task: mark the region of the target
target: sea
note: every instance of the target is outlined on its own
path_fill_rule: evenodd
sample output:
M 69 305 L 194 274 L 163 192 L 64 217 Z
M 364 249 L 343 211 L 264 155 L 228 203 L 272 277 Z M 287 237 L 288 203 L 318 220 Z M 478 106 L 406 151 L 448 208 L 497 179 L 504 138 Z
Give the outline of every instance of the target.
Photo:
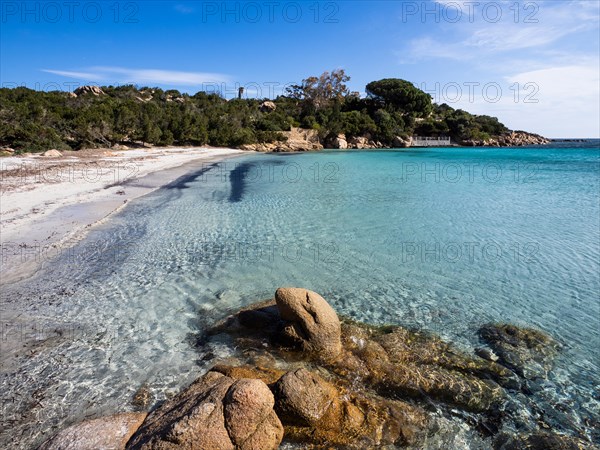
M 320 293 L 340 315 L 373 324 L 396 324 L 435 333 L 469 354 L 482 345 L 476 330 L 488 322 L 510 323 L 546 331 L 563 345 L 552 372 L 530 399 L 515 393 L 514 403 L 530 418 L 542 411 L 554 431 L 584 437 L 599 444 L 600 400 L 600 140 L 558 141 L 546 146 L 511 148 L 423 148 L 283 154 L 250 154 L 198 167 L 182 178 L 132 202 L 75 245 L 49 252 L 34 277 L 2 288 L 1 297 L 3 335 L 2 343 L 26 342 L 25 350 L 0 359 L 1 448 L 33 448 L 64 426 L 89 418 L 135 409 L 130 400 L 143 385 L 158 403 L 205 372 L 215 358 L 226 358 L 235 352 L 224 343 L 205 348 L 199 338 L 210 326 L 245 305 L 272 297 L 278 286 L 304 287 Z M 471 427 L 465 417 L 440 417 L 439 433 L 428 441 L 426 448 L 489 449 L 492 441 Z M 508 423 L 505 432 L 518 432 L 518 426 Z

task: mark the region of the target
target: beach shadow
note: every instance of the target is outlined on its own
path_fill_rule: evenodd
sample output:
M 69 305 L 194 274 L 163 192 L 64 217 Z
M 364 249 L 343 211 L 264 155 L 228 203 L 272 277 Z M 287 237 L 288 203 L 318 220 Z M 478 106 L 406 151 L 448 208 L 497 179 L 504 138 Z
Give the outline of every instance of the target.
M 267 181 L 275 178 L 273 174 L 268 166 L 269 165 L 283 165 L 284 161 L 268 161 L 268 165 L 264 164 L 260 165 L 255 163 L 243 163 L 236 165 L 234 169 L 231 171 L 229 176 L 231 188 L 228 202 L 235 203 L 242 201 L 244 195 L 249 182 Z
M 218 163 L 216 163 L 197 171 L 196 171 L 178 178 L 172 182 L 164 186 L 163 189 L 181 191 L 185 189 L 189 189 L 191 187 L 189 185 L 197 180 L 213 168 L 218 167 Z

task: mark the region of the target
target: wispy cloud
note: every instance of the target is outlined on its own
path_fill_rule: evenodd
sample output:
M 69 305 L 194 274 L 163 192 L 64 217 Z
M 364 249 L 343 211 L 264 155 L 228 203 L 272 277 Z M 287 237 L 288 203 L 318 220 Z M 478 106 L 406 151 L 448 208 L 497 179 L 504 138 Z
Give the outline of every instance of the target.
M 589 1 L 556 2 L 541 1 L 522 4 L 506 1 L 493 2 L 495 11 L 501 12 L 499 21 L 490 20 L 482 6 L 487 4 L 452 0 L 435 0 L 440 8 L 459 9 L 462 13 L 461 20 L 455 23 L 445 22 L 443 10 L 438 11 L 437 21 L 442 25 L 436 26 L 437 33 L 443 36 L 432 39 L 429 35 L 411 40 L 400 53 L 402 62 L 411 62 L 436 58 L 459 59 L 494 58 L 501 54 L 527 49 L 542 49 L 560 40 L 566 36 L 593 29 L 598 29 L 600 2 Z
M 68 71 L 47 69 L 43 69 L 42 71 L 47 73 L 51 73 L 57 75 L 65 77 L 72 78 L 84 79 L 90 81 L 101 81 L 102 79 L 99 74 L 90 72 Z
M 230 76 L 219 73 L 197 72 L 189 72 L 169 70 L 153 69 L 133 69 L 120 67 L 106 66 L 96 66 L 74 71 L 66 70 L 46 69 L 42 69 L 43 72 L 50 73 L 61 76 L 87 81 L 144 84 L 162 84 L 182 86 L 197 86 L 209 83 L 227 83 L 231 81 Z

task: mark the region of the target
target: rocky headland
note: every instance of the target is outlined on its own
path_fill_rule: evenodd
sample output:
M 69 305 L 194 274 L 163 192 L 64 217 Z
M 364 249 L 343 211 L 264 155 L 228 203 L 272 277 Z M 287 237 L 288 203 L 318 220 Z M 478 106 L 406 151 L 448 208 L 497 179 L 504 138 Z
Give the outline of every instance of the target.
M 354 137 L 348 137 L 343 133 L 325 138 L 321 138 L 316 130 L 311 130 L 292 127 L 291 131 L 279 132 L 283 138 L 278 141 L 267 143 L 246 144 L 238 147 L 243 150 L 263 152 L 300 152 L 327 149 L 374 149 L 397 148 L 406 148 L 415 146 L 411 136 L 396 136 L 390 145 L 386 145 L 369 135 Z M 539 135 L 521 131 L 512 131 L 502 135 L 483 140 L 468 140 L 457 142 L 452 141 L 451 146 L 478 147 L 518 147 L 534 145 L 547 145 L 552 141 Z
M 314 292 L 299 288 L 279 288 L 272 299 L 249 306 L 224 319 L 201 337 L 199 345 L 210 346 L 212 342 L 226 342 L 238 351 L 228 360 L 214 360 L 211 369 L 179 394 L 156 406 L 149 412 L 127 413 L 80 423 L 64 430 L 41 446 L 41 450 L 111 448 L 118 449 L 276 449 L 283 443 L 302 448 L 322 449 L 339 448 L 352 449 L 408 447 L 426 448 L 427 439 L 439 431 L 438 418 L 445 415 L 460 416 L 496 449 L 596 449 L 583 435 L 554 431 L 540 418 L 520 422 L 518 429 L 509 433 L 503 423 L 512 421 L 520 413 L 512 408 L 508 393 L 528 395 L 535 383 L 545 378 L 561 346 L 556 340 L 540 331 L 506 324 L 485 324 L 479 331 L 482 345 L 473 356 L 434 335 L 397 326 L 374 326 L 340 318 L 323 297 Z
M 485 140 L 469 140 L 460 142 L 462 146 L 477 146 L 500 147 L 517 147 L 535 145 L 546 145 L 551 143 L 551 140 L 540 135 L 526 132 L 524 131 L 512 131 L 505 134 Z

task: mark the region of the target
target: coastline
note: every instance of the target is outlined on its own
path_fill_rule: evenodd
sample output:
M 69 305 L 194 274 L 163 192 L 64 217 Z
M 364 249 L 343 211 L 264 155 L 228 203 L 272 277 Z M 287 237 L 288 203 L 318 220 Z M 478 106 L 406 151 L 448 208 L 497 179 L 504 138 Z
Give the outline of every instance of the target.
M 0 223 L 2 256 L 0 285 L 10 284 L 31 277 L 39 268 L 82 239 L 93 226 L 103 223 L 112 215 L 125 207 L 133 200 L 147 194 L 208 163 L 214 163 L 246 152 L 241 150 L 226 148 L 184 148 L 178 147 L 122 150 L 103 149 L 81 152 L 81 156 L 75 152 L 56 158 L 37 156 L 9 157 L 0 159 L 0 175 L 2 182 L 0 193 Z

